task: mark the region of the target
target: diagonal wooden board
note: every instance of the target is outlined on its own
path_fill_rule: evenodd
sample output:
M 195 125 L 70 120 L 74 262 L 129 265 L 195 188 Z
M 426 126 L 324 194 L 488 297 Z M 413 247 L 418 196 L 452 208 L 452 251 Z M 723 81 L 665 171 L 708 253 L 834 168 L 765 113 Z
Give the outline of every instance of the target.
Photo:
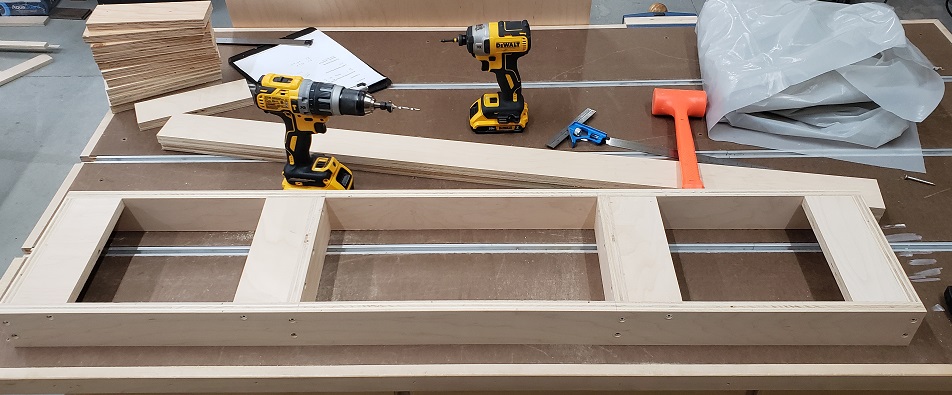
M 141 102 L 135 103 L 136 117 L 140 131 L 160 127 L 173 115 L 178 114 L 193 113 L 207 115 L 214 114 L 252 105 L 251 93 L 245 80 L 238 80 L 227 83 L 198 89 Z
M 494 185 L 525 187 L 556 186 L 594 188 L 678 188 L 678 162 L 656 159 L 621 157 L 591 153 L 570 152 L 403 136 L 329 128 L 327 133 L 314 139 L 320 152 L 334 155 L 350 166 L 375 172 L 468 181 Z M 173 115 L 156 136 L 164 149 L 168 150 L 277 161 L 285 161 L 283 144 L 284 124 L 277 123 L 183 114 Z M 701 176 L 709 190 L 816 191 L 846 191 L 858 193 L 864 198 L 877 218 L 885 211 L 885 205 L 877 181 L 873 179 L 701 164 Z
M 49 63 L 54 59 L 50 56 L 45 54 L 41 54 L 5 70 L 0 70 L 0 86 L 5 84 L 42 67 Z

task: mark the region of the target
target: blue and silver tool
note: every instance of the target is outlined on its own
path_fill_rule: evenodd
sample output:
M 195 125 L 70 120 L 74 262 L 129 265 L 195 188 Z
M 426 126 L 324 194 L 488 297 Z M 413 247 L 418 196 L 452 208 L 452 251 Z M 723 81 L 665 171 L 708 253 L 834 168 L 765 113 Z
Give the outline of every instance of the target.
M 664 158 L 677 159 L 677 151 L 663 148 L 646 145 L 632 141 L 609 137 L 605 132 L 580 122 L 574 122 L 567 127 L 568 133 L 568 137 L 573 148 L 576 147 L 579 141 L 586 141 L 596 145 L 607 145 L 647 154 Z M 719 165 L 762 168 L 762 167 L 730 159 L 717 158 L 700 154 L 696 156 L 699 163 L 715 164 Z

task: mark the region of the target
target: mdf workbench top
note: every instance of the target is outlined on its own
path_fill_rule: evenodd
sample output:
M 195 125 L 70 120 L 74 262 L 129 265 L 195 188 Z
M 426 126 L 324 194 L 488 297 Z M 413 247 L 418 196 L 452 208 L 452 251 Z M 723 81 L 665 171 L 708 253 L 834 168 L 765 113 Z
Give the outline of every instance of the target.
M 952 324 L 945 313 L 930 311 L 909 347 L 477 345 L 385 346 L 90 348 L 0 348 L 0 367 L 211 365 L 216 366 L 261 366 L 521 364 L 670 364 L 672 380 L 592 381 L 562 389 L 633 389 L 622 385 L 642 385 L 641 389 L 760 388 L 940 389 L 949 379 L 902 378 L 922 363 L 919 373 L 952 363 Z M 603 297 L 598 277 L 598 258 L 593 254 L 401 255 L 399 264 L 378 255 L 329 255 L 317 300 L 470 299 L 505 299 L 509 298 L 595 300 Z M 616 136 L 659 146 L 674 146 L 671 121 L 650 116 L 651 86 L 528 88 L 524 92 L 531 107 L 530 124 L 524 134 L 480 136 L 469 132 L 465 113 L 480 89 L 410 90 L 387 89 L 374 97 L 424 109 L 419 114 L 377 113 L 364 117 L 332 117 L 330 127 L 540 148 L 586 106 L 599 111 L 589 123 Z M 533 30 L 533 50 L 519 62 L 524 81 L 592 81 L 691 80 L 699 78 L 694 29 L 688 28 Z M 281 164 L 243 161 L 190 163 L 153 160 L 176 153 L 162 151 L 155 139 L 155 131 L 139 132 L 133 111 L 116 114 L 103 129 L 69 190 L 168 190 L 279 189 Z M 841 300 L 822 253 L 791 253 L 675 254 L 674 259 L 686 300 Z M 103 257 L 82 298 L 89 301 L 229 301 L 246 258 L 241 256 L 169 257 L 112 257 Z M 926 241 L 952 241 L 952 228 L 936 218 L 952 216 L 952 156 L 926 157 L 927 179 L 938 183 L 933 187 L 902 180 L 903 172 L 820 158 L 755 159 L 748 162 L 776 169 L 877 178 L 888 208 L 881 224 L 904 223 L 907 228 L 886 233 L 914 233 Z M 329 35 L 397 83 L 448 83 L 493 81 L 466 52 L 445 44 L 421 56 L 413 56 L 398 42 L 437 46 L 449 31 L 328 31 Z M 586 232 L 445 231 L 408 234 L 389 232 L 334 232 L 331 244 L 434 243 L 594 243 L 594 235 Z M 543 389 L 558 381 L 508 377 L 494 382 L 451 380 L 440 383 L 425 380 L 395 389 L 393 381 L 355 380 L 348 390 L 457 389 Z M 817 241 L 811 232 L 737 231 L 726 232 L 674 231 L 667 234 L 670 243 L 727 242 Z M 146 234 L 114 234 L 113 245 L 245 245 L 247 234 Z M 952 75 L 952 42 L 932 23 L 905 24 L 908 37 L 947 75 Z M 485 188 L 489 186 L 444 180 L 355 172 L 358 189 Z M 923 148 L 952 148 L 952 95 L 947 94 L 937 110 L 919 127 Z M 949 280 L 914 284 L 925 306 L 935 306 Z M 935 266 L 908 266 L 909 257 L 899 257 L 909 273 L 950 262 L 952 253 L 940 252 L 916 257 L 938 260 Z M 254 107 L 247 107 L 217 115 L 278 122 Z M 698 150 L 747 149 L 752 148 L 698 137 Z M 825 369 L 823 364 L 870 364 L 869 379 L 860 371 Z M 218 36 L 280 37 L 288 32 L 217 32 Z M 155 163 L 106 162 L 115 155 L 150 156 Z M 803 371 L 829 377 L 813 380 L 791 379 Z M 722 364 L 749 366 L 750 372 L 719 370 Z M 223 61 L 244 47 L 221 47 Z M 583 144 L 577 150 L 599 151 L 612 149 Z M 760 369 L 778 369 L 781 375 L 759 374 Z M 788 364 L 821 365 L 812 371 Z M 238 74 L 228 69 L 224 80 L 238 79 Z M 703 130 L 703 120 L 693 120 L 695 131 Z M 899 377 L 874 378 L 893 370 Z M 320 150 L 320 136 L 316 136 L 314 148 Z

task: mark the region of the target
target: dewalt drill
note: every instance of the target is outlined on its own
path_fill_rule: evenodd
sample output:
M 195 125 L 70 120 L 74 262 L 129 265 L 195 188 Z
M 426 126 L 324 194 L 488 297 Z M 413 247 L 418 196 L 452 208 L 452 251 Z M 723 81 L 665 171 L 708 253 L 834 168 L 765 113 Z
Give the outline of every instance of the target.
M 456 42 L 460 46 L 466 46 L 468 51 L 480 62 L 482 71 L 489 71 L 495 74 L 501 92 L 485 94 L 470 107 L 470 126 L 475 133 L 506 133 L 523 132 L 528 122 L 528 109 L 522 94 L 522 86 L 517 64 L 518 59 L 530 50 L 530 28 L 527 21 L 504 21 L 475 25 L 467 28 L 466 32 L 453 39 L 441 40 L 443 42 Z
M 318 155 L 312 156 L 310 152 L 312 135 L 326 132 L 325 123 L 331 115 L 350 115 L 363 116 L 379 108 L 391 112 L 395 109 L 420 110 L 415 108 L 395 106 L 390 102 L 378 102 L 364 90 L 346 88 L 335 84 L 312 81 L 299 76 L 289 76 L 274 74 L 266 74 L 250 87 L 257 106 L 266 112 L 280 116 L 286 125 L 285 147 L 287 159 L 283 172 L 283 189 L 307 189 L 348 190 L 354 187 L 353 173 L 334 157 Z

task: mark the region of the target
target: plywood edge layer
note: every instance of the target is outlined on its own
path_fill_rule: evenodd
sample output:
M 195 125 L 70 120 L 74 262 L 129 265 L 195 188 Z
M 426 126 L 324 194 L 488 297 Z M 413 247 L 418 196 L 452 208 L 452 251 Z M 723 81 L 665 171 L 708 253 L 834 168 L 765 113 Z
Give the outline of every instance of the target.
M 324 391 L 392 391 L 396 388 L 406 391 L 456 391 L 463 387 L 470 391 L 551 390 L 561 391 L 582 390 L 617 390 L 621 388 L 637 388 L 643 390 L 735 390 L 739 388 L 818 390 L 946 390 L 952 386 L 952 365 L 934 364 L 431 364 L 427 365 L 336 365 L 314 366 L 156 366 L 134 367 L 48 367 L 0 368 L 0 390 L 10 393 L 121 393 L 138 389 L 149 392 L 312 392 L 316 387 Z

